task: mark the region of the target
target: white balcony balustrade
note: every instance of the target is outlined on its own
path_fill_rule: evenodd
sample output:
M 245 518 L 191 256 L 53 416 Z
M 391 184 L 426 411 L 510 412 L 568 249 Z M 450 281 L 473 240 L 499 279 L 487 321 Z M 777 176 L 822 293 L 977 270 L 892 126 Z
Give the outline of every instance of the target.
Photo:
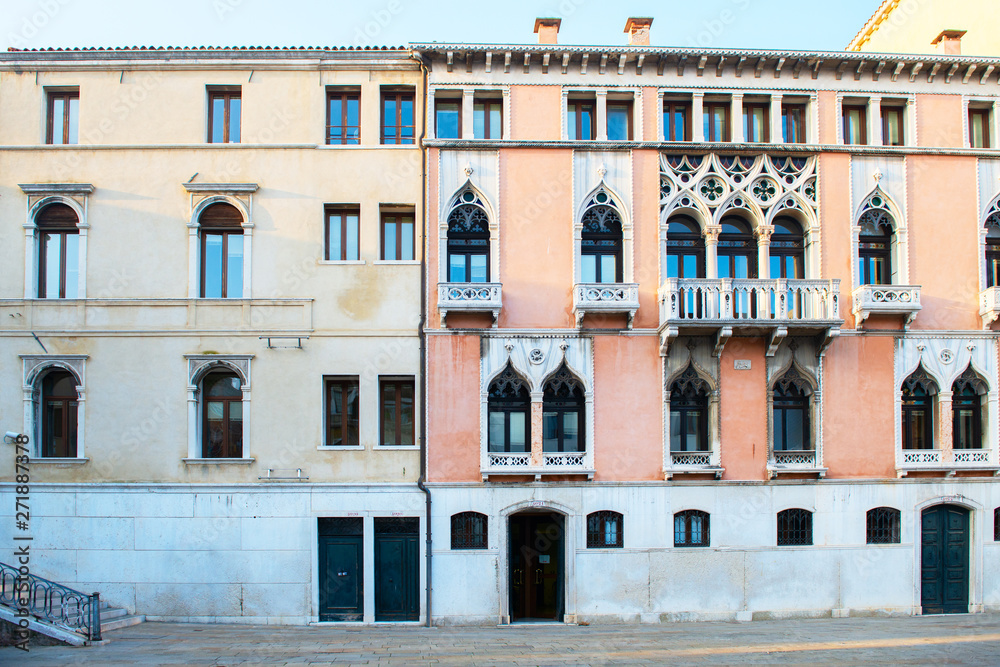
M 573 305 L 577 328 L 581 326 L 585 315 L 590 314 L 625 314 L 627 318 L 627 327 L 631 329 L 635 314 L 639 307 L 639 285 L 634 283 L 579 283 L 575 285 Z
M 1000 463 L 995 449 L 935 449 L 913 450 L 903 449 L 897 451 L 897 469 L 901 476 L 909 472 L 925 471 L 944 472 L 951 474 L 963 470 L 993 470 L 1000 473 Z
M 711 474 L 720 479 L 724 470 L 721 466 L 720 456 L 717 451 L 670 451 L 667 463 L 664 467 L 664 477 L 667 481 L 676 475 L 685 474 Z
M 442 328 L 447 326 L 447 314 L 451 311 L 474 313 L 488 312 L 492 315 L 494 328 L 498 323 L 498 319 L 502 306 L 502 283 L 438 283 L 438 310 L 440 315 Z
M 982 319 L 984 329 L 989 330 L 993 322 L 997 321 L 1000 317 L 1000 287 L 991 287 L 980 293 L 980 315 Z
M 540 479 L 545 475 L 587 475 L 588 479 L 592 478 L 595 471 L 591 451 L 582 452 L 541 452 L 541 457 L 536 457 L 530 452 L 485 452 L 481 470 L 484 480 L 493 475 L 528 475 Z
M 899 315 L 905 317 L 904 328 L 908 327 L 922 307 L 920 303 L 920 286 L 908 285 L 862 285 L 855 289 L 852 295 L 853 306 L 852 311 L 858 327 L 871 315 Z
M 821 478 L 825 476 L 827 468 L 821 467 L 817 450 L 775 450 L 771 452 L 767 467 L 769 477 L 774 478 L 782 474 L 816 474 Z

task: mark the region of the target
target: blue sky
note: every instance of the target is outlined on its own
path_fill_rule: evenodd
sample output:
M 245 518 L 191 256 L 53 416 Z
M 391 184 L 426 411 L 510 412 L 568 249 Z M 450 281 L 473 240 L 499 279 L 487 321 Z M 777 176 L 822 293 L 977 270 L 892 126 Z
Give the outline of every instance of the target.
M 566 44 L 625 44 L 623 29 L 627 16 L 654 16 L 651 44 L 662 46 L 842 50 L 879 5 L 880 0 L 842 0 L 833 3 L 810 0 L 756 0 L 638 1 L 560 0 L 485 2 L 447 0 L 4 0 L 0 20 L 0 46 L 25 48 L 148 45 L 163 46 L 215 45 L 322 46 L 375 44 L 399 45 L 415 41 L 532 43 L 534 17 L 555 15 L 563 19 L 559 42 Z

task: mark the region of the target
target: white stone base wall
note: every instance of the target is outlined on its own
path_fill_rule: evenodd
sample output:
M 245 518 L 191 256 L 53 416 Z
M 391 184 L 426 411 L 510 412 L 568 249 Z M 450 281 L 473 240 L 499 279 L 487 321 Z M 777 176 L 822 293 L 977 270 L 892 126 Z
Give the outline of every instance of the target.
M 413 485 L 336 485 L 286 483 L 229 486 L 115 484 L 34 484 L 30 486 L 31 530 L 31 572 L 83 592 L 97 592 L 112 605 L 161 621 L 279 624 L 304 624 L 318 621 L 318 517 L 359 516 L 365 520 L 365 622 L 374 622 L 374 582 L 373 517 L 419 517 L 421 536 L 425 529 L 425 496 Z M 14 485 L 0 484 L 0 560 L 14 565 Z M 421 604 L 426 581 L 424 539 L 420 539 Z
M 658 622 L 684 620 L 755 620 L 796 617 L 920 614 L 920 513 L 928 506 L 948 502 L 971 510 L 970 610 L 1000 610 L 1000 544 L 993 540 L 994 509 L 1000 505 L 1000 480 L 901 480 L 859 482 L 685 483 L 615 484 L 604 483 L 507 485 L 432 485 L 434 621 L 443 624 L 487 624 L 508 621 L 507 516 L 526 509 L 559 512 L 565 514 L 565 620 L 593 622 Z M 450 516 L 462 511 L 477 511 L 489 516 L 488 550 L 450 550 Z M 586 549 L 586 515 L 598 510 L 613 510 L 624 514 L 624 549 Z M 673 513 L 694 508 L 710 513 L 711 546 L 681 549 L 673 546 Z M 813 511 L 813 546 L 776 547 L 776 513 L 791 507 Z M 881 505 L 901 510 L 901 544 L 867 545 L 866 512 Z

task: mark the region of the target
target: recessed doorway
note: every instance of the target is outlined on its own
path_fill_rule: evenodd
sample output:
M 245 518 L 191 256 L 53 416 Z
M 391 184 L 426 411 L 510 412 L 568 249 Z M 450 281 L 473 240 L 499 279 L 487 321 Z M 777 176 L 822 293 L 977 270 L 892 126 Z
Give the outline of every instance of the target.
M 509 588 L 511 620 L 515 622 L 552 621 L 562 622 L 564 614 L 565 584 L 564 580 L 565 528 L 564 516 L 554 513 L 521 513 L 509 517 Z

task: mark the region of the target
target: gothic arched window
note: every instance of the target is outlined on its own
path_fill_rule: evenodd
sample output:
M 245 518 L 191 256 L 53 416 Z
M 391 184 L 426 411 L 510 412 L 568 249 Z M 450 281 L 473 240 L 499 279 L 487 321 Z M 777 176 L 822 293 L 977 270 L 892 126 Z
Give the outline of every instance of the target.
M 530 397 L 527 384 L 513 369 L 509 364 L 490 384 L 488 398 L 488 447 L 490 452 L 530 452 Z
M 564 363 L 545 383 L 543 397 L 543 452 L 581 452 L 585 451 L 584 430 L 585 396 L 581 382 L 572 374 Z
M 582 218 L 583 227 L 581 245 L 581 277 L 583 283 L 614 283 L 623 281 L 623 234 L 621 217 L 609 196 L 601 191 L 593 198 L 599 203 L 587 209 Z
M 448 216 L 447 254 L 448 258 L 448 282 L 465 283 L 481 283 L 490 281 L 489 253 L 490 249 L 490 237 L 489 218 L 485 211 L 477 202 L 476 194 L 466 190 Z
M 904 449 L 933 449 L 933 422 L 934 398 L 938 390 L 936 383 L 927 373 L 921 364 L 904 382 L 902 389 L 902 444 Z
M 708 451 L 708 407 L 710 391 L 710 385 L 697 374 L 690 364 L 683 373 L 675 379 L 670 388 L 670 451 L 676 452 Z
M 983 431 L 982 416 L 982 407 L 983 399 L 988 390 L 986 384 L 970 366 L 963 374 L 956 379 L 952 387 L 953 439 L 953 449 L 979 449 L 983 447 L 982 435 Z
M 987 231 L 986 238 L 985 258 L 986 264 L 986 288 L 1000 286 L 1000 204 L 996 204 L 992 213 L 986 218 L 985 227 Z
M 870 208 L 863 213 L 859 219 L 860 233 L 858 245 L 858 275 L 860 284 L 879 285 L 887 285 L 892 283 L 892 253 L 894 226 L 891 216 L 886 210 L 878 208 Z M 882 201 L 877 197 L 873 197 L 873 201 L 877 200 Z
M 781 216 L 774 219 L 772 224 L 774 229 L 770 243 L 770 278 L 804 279 L 804 237 L 801 225 L 793 218 L 786 216 Z
M 670 218 L 668 223 L 666 249 L 667 261 L 667 277 L 682 278 L 705 278 L 705 243 L 698 223 L 691 217 L 684 215 L 677 215 Z
M 793 367 L 775 383 L 773 393 L 773 438 L 775 451 L 807 451 L 812 449 L 809 414 L 810 410 L 809 397 L 812 391 L 807 381 Z

